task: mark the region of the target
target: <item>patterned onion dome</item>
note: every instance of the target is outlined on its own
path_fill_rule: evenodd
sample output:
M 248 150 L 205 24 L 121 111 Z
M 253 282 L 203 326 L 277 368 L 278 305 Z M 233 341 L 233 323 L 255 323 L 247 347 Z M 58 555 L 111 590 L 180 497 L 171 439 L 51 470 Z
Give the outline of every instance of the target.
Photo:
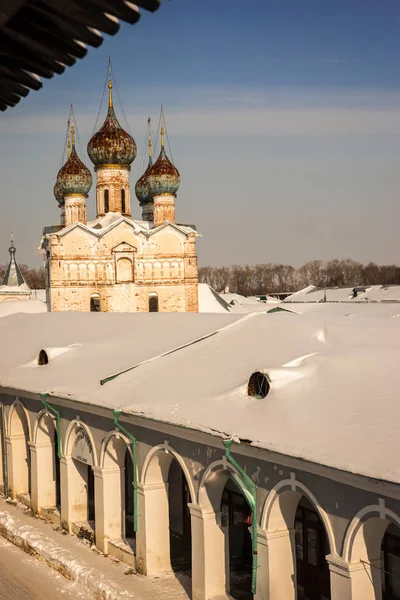
M 161 150 L 159 156 L 147 174 L 147 183 L 149 190 L 149 195 L 152 197 L 163 194 L 170 194 L 176 196 L 180 183 L 180 175 L 178 171 L 168 158 L 165 152 L 164 143 L 163 144 L 164 129 L 161 130 L 162 140 Z
M 56 184 L 55 184 L 53 189 L 54 195 L 56 199 L 60 206 L 64 204 L 65 202 L 61 189 L 61 186 L 59 181 L 56 181 Z
M 153 199 L 149 192 L 149 188 L 148 184 L 147 179 L 148 174 L 153 164 L 152 158 L 150 155 L 148 166 L 146 170 L 136 183 L 135 188 L 135 192 L 136 196 L 139 201 L 140 205 L 147 203 L 152 203 Z
M 92 176 L 89 170 L 79 158 L 75 150 L 74 135 L 74 129 L 72 126 L 72 146 L 71 153 L 66 163 L 60 170 L 57 176 L 57 193 L 60 192 L 64 196 L 70 194 L 87 194 L 91 188 L 92 182 Z
M 112 96 L 112 84 L 109 80 L 109 105 L 106 118 L 102 126 L 99 131 L 95 133 L 88 143 L 87 150 L 90 159 L 94 165 L 114 164 L 119 165 L 130 165 L 136 157 L 136 144 L 134 140 L 120 125 L 116 117 L 113 105 Z

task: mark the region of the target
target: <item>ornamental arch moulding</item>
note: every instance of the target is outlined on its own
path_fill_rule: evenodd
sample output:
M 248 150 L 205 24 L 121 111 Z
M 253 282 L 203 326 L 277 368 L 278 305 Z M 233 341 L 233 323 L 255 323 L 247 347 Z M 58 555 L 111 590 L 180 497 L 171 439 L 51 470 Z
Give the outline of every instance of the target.
M 105 468 L 114 464 L 120 467 L 124 467 L 125 451 L 128 451 L 133 462 L 133 458 L 130 440 L 125 435 L 118 431 L 110 431 L 103 440 L 100 451 L 99 464 L 100 468 Z M 122 444 L 115 444 L 111 449 L 110 446 L 114 439 L 122 441 Z
M 325 529 L 329 545 L 330 553 L 337 556 L 336 543 L 331 523 L 327 514 L 313 493 L 303 484 L 296 479 L 293 474 L 293 478 L 283 480 L 276 485 L 271 490 L 265 501 L 261 517 L 261 529 L 268 532 L 289 529 L 293 529 L 295 515 L 298 503 L 303 496 L 313 505 L 321 520 Z
M 150 483 L 158 483 L 167 481 L 168 477 L 169 468 L 174 458 L 179 463 L 187 482 L 192 503 L 195 502 L 196 495 L 195 492 L 192 478 L 186 464 L 180 454 L 171 447 L 167 442 L 153 447 L 148 453 L 143 464 L 140 479 L 140 483 L 143 485 Z
M 69 425 L 65 435 L 64 452 L 64 456 L 73 456 L 74 450 L 74 445 L 76 451 L 78 445 L 87 446 L 87 450 L 92 456 L 93 466 L 98 466 L 98 458 L 95 443 L 91 432 L 88 426 L 80 420 L 73 420 Z M 79 431 L 81 429 L 84 433 L 78 439 Z
M 26 420 L 27 430 L 28 436 L 30 442 L 32 438 L 31 435 L 31 426 L 28 412 L 26 408 L 19 398 L 16 399 L 12 404 L 10 408 L 8 421 L 7 424 L 7 434 L 9 437 L 12 433 L 12 424 L 17 424 L 14 418 L 15 412 L 18 408 L 24 415 Z M 20 433 L 24 433 L 21 430 Z

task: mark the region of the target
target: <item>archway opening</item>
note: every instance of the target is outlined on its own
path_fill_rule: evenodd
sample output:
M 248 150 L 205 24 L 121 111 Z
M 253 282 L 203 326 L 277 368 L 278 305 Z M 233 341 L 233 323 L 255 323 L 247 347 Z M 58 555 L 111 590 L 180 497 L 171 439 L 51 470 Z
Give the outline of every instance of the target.
M 16 404 L 12 410 L 10 425 L 11 459 L 11 464 L 12 486 L 11 492 L 14 497 L 21 494 L 30 496 L 31 490 L 30 458 L 29 445 L 29 430 L 27 417 L 21 404 Z
M 181 467 L 175 458 L 170 465 L 168 476 L 168 495 L 169 517 L 170 547 L 171 566 L 174 571 L 191 571 L 191 519 L 188 504 L 191 502 L 189 488 L 186 479 Z
M 382 584 L 382 600 L 400 600 L 400 529 L 391 523 L 386 530 L 382 540 L 381 549 L 381 562 Z
M 134 500 L 133 477 L 133 464 L 132 455 L 129 442 L 125 437 L 119 434 L 112 434 L 106 443 L 104 452 L 103 467 L 104 472 L 103 477 L 107 479 L 106 483 L 106 487 L 112 487 L 113 491 L 112 500 L 112 506 L 107 506 L 107 519 L 113 523 L 112 528 L 106 532 L 111 541 L 125 541 L 134 551 L 134 541 L 135 537 L 134 526 Z
M 330 572 L 326 557 L 329 553 L 329 545 L 324 526 L 317 512 L 311 503 L 303 496 L 298 504 L 295 517 L 296 574 L 297 594 L 297 598 L 303 600 L 329 600 L 331 596 L 330 593 Z
M 224 530 L 228 542 L 224 545 L 229 551 L 229 584 L 228 588 L 231 597 L 240 600 L 251 600 L 253 597 L 251 590 L 252 558 L 252 541 L 250 529 L 252 521 L 252 512 L 241 490 L 231 477 L 229 477 L 222 492 L 221 505 L 221 525 Z
M 331 538 L 327 529 L 329 523 L 323 520 L 324 513 L 317 510 L 317 502 L 312 497 L 304 492 L 302 487 L 296 485 L 296 489 L 285 489 L 279 492 L 272 491 L 265 508 L 261 525 L 268 537 L 268 588 L 270 596 L 286 597 L 291 598 L 295 597 L 299 600 L 330 600 L 330 571 L 326 556 L 334 551 L 331 546 Z
M 134 522 L 134 501 L 133 478 L 133 462 L 131 454 L 126 447 L 124 462 L 124 471 L 125 505 L 125 526 L 124 537 L 128 539 L 135 539 Z
M 139 505 L 139 519 L 140 523 L 137 539 L 137 564 L 141 565 L 147 574 L 152 574 L 171 571 L 181 571 L 179 578 L 181 585 L 188 591 L 191 587 L 192 554 L 195 550 L 192 545 L 191 519 L 189 506 L 193 501 L 195 495 L 189 472 L 182 458 L 166 443 L 151 450 L 145 461 L 140 482 Z
M 94 450 L 92 444 L 91 438 L 85 427 L 75 424 L 71 433 L 68 444 L 71 457 L 71 468 L 68 474 L 69 479 L 68 486 L 71 492 L 69 501 L 70 505 L 69 509 L 74 532 L 83 537 L 93 540 L 95 532 L 95 481 L 93 468 L 94 464 Z
M 34 447 L 33 464 L 33 470 L 35 474 L 36 488 L 32 493 L 35 509 L 39 510 L 42 508 L 60 510 L 61 500 L 60 463 L 58 455 L 58 436 L 54 420 L 48 413 L 44 413 L 38 422 Z

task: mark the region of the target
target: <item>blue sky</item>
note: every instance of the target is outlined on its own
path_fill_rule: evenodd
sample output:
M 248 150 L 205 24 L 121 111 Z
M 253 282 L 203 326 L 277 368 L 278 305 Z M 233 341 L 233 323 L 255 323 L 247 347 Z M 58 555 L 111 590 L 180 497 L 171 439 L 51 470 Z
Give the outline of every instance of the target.
M 37 250 L 43 225 L 58 223 L 58 208 L 51 192 L 61 160 L 69 102 L 74 102 L 82 156 L 90 167 L 86 149 L 99 109 L 109 54 L 112 60 L 118 90 L 129 125 L 138 145 L 138 156 L 132 168 L 131 184 L 141 175 L 143 145 L 147 115 L 157 124 L 159 107 L 163 102 L 174 161 L 181 173 L 182 182 L 177 201 L 177 220 L 196 224 L 203 237 L 199 244 L 199 263 L 216 265 L 237 263 L 284 262 L 299 265 L 308 260 L 350 257 L 362 261 L 399 262 L 400 172 L 400 6 L 397 0 L 246 0 L 165 0 L 155 14 L 143 12 L 141 21 L 133 27 L 124 24 L 116 36 L 106 38 L 100 49 L 90 49 L 86 57 L 60 76 L 44 82 L 43 90 L 29 94 L 18 106 L 1 114 L 0 154 L 2 179 L 0 234 L 0 262 L 6 262 L 9 230 L 15 233 L 19 261 L 36 267 L 42 262 Z M 94 216 L 94 188 L 88 200 L 89 215 Z M 132 204 L 135 218 L 141 217 L 135 198 Z M 123 125 L 125 120 L 117 99 L 117 112 Z M 102 107 L 99 126 L 106 109 Z

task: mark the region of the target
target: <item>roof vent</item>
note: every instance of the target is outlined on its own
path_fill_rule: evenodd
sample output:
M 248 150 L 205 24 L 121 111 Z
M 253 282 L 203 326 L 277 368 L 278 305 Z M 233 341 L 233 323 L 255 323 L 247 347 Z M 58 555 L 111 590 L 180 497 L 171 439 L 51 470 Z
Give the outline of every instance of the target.
M 249 380 L 248 385 L 248 396 L 259 399 L 265 398 L 268 394 L 270 390 L 270 382 L 269 377 L 265 374 L 257 371 L 252 374 Z
M 42 349 L 39 354 L 38 357 L 38 365 L 43 366 L 43 365 L 47 365 L 49 361 L 48 355 L 46 351 Z

